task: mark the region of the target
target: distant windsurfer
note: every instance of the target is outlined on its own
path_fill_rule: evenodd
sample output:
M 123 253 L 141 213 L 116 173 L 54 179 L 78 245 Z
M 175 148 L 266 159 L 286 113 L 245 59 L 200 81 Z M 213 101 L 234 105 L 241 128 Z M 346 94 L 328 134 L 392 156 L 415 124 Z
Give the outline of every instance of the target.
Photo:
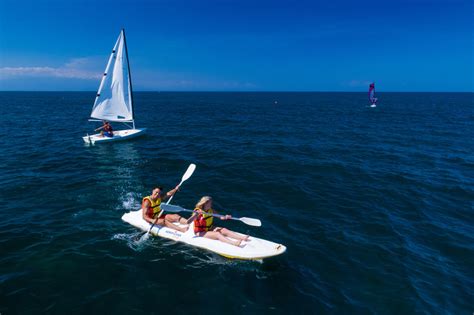
M 371 104 L 372 105 L 376 105 L 377 101 L 377 98 L 375 98 L 375 84 L 373 83 L 372 82 L 369 86 L 369 101 Z
M 113 128 L 112 127 L 108 121 L 104 121 L 102 127 L 95 129 L 95 131 L 97 131 L 101 130 L 101 134 L 101 136 L 112 137 L 114 136 L 113 132 Z M 100 129 L 104 129 L 102 130 Z

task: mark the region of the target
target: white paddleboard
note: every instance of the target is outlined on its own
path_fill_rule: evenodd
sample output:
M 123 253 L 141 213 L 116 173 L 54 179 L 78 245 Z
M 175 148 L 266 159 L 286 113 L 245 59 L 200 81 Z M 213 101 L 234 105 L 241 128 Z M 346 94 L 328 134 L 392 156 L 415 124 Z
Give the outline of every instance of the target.
M 181 242 L 211 251 L 228 258 L 250 260 L 258 260 L 282 254 L 287 250 L 284 245 L 250 236 L 248 241 L 243 241 L 240 246 L 236 246 L 219 241 L 203 237 L 196 236 L 193 230 L 194 226 L 192 222 L 187 232 L 183 233 L 167 227 L 156 225 L 151 229 L 151 234 L 162 237 Z M 152 224 L 142 219 L 142 210 L 128 212 L 122 216 L 122 220 L 144 231 L 148 231 Z
M 145 133 L 146 129 L 147 128 L 142 128 L 140 129 L 133 129 L 121 130 L 113 131 L 114 136 L 112 137 L 103 136 L 100 134 L 88 135 L 83 137 L 84 142 L 89 144 L 104 143 L 126 140 L 132 138 L 139 136 Z

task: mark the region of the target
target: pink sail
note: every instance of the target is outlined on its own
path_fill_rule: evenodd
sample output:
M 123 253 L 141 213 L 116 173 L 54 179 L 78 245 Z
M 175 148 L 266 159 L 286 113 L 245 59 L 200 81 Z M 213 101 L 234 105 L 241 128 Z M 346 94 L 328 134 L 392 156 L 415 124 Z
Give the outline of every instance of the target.
M 371 104 L 375 104 L 377 102 L 377 98 L 375 98 L 375 84 L 373 83 L 371 83 L 369 87 L 369 101 Z

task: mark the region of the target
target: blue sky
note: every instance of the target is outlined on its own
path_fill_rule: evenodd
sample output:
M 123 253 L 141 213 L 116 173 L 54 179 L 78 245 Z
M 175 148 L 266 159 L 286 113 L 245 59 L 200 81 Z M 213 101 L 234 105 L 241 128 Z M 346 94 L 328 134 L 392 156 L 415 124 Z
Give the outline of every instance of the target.
M 0 90 L 56 90 L 93 91 L 97 89 L 109 55 L 122 27 L 126 30 L 134 90 L 169 91 L 366 91 L 369 83 L 375 80 L 378 91 L 474 91 L 473 75 L 474 41 L 474 1 L 449 0 L 441 1 L 414 0 L 342 1 L 258 1 L 236 0 L 166 1 L 138 0 L 94 1 L 82 0 L 46 1 L 0 0 Z

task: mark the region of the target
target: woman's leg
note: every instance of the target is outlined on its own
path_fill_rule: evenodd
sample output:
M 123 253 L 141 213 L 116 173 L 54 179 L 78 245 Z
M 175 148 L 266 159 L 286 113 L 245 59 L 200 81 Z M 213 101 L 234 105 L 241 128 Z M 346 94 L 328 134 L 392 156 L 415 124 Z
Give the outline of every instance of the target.
M 218 232 L 223 235 L 229 237 L 239 240 L 247 241 L 249 237 L 248 235 L 244 235 L 244 236 L 238 234 L 225 228 L 216 228 L 215 231 Z
M 221 241 L 232 245 L 239 246 L 241 242 L 240 240 L 236 241 L 230 240 L 228 239 L 224 236 L 221 233 L 212 231 L 207 231 L 209 232 L 202 232 L 198 235 L 204 237 Z

